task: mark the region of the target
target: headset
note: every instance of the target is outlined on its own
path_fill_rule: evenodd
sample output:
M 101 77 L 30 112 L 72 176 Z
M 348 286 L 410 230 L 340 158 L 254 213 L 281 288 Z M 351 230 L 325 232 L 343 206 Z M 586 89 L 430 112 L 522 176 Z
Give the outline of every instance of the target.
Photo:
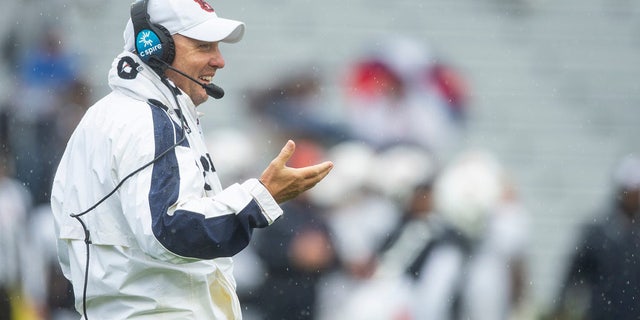
M 136 54 L 155 71 L 162 77 L 168 65 L 171 65 L 175 57 L 175 45 L 172 37 L 169 31 L 163 25 L 151 23 L 148 11 L 148 0 L 137 0 L 131 6 L 131 16 L 134 32 L 134 46 Z
M 177 97 L 176 89 L 167 80 L 165 73 L 166 69 L 170 69 L 203 87 L 209 96 L 220 100 L 224 95 L 223 89 L 213 84 L 203 84 L 185 73 L 171 66 L 175 56 L 175 47 L 173 39 L 169 31 L 161 25 L 151 23 L 147 9 L 149 0 L 137 0 L 131 6 L 131 18 L 134 29 L 135 53 L 161 77 L 161 81 L 169 88 L 180 111 L 179 116 L 182 129 L 191 132 Z M 82 302 L 84 319 L 88 320 L 86 299 L 87 294 L 91 239 L 89 230 L 81 217 L 93 210 L 113 195 L 128 179 L 156 162 L 165 155 L 185 141 L 188 135 L 183 132 L 181 139 L 150 161 L 144 164 L 127 175 L 107 194 L 87 209 L 77 214 L 73 213 L 69 215 L 79 221 L 84 231 L 86 251 L 86 259 Z

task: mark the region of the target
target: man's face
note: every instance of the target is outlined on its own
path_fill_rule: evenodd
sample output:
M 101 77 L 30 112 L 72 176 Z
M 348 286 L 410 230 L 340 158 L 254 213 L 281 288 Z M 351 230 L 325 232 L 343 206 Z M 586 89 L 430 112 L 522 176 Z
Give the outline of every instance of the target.
M 218 42 L 206 42 L 193 39 L 177 34 L 173 36 L 175 44 L 176 55 L 172 66 L 177 69 L 184 72 L 204 84 L 210 83 L 215 74 L 217 69 L 224 67 L 225 63 L 218 46 Z M 166 75 L 170 79 L 191 98 L 192 101 L 196 106 L 206 101 L 208 97 L 204 88 L 183 76 L 171 70 L 167 70 Z

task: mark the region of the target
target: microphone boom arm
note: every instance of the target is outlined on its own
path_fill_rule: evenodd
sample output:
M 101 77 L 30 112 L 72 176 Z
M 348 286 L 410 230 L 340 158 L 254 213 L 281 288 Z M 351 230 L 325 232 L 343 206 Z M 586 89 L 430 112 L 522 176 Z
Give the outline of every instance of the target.
M 207 94 L 215 99 L 220 99 L 225 95 L 224 90 L 220 87 L 212 83 L 204 84 L 201 82 L 188 75 L 182 71 L 171 66 L 171 65 L 164 61 L 155 57 L 151 58 L 155 62 L 159 62 L 165 67 L 162 69 L 170 69 L 174 71 L 204 88 Z

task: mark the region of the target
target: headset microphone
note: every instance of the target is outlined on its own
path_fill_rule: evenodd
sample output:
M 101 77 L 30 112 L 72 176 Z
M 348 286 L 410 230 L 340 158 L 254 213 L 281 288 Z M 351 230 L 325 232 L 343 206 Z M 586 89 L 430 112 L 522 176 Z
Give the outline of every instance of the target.
M 216 85 L 211 83 L 207 84 L 204 84 L 183 72 L 173 67 L 169 64 L 162 60 L 154 57 L 150 58 L 155 62 L 160 62 L 164 67 L 172 70 L 192 81 L 198 84 L 203 87 L 208 95 L 216 99 L 220 99 L 225 95 L 224 90 L 220 87 Z
M 223 97 L 225 93 L 223 89 L 215 84 L 210 83 L 202 86 L 205 90 L 207 94 L 215 99 L 219 99 Z

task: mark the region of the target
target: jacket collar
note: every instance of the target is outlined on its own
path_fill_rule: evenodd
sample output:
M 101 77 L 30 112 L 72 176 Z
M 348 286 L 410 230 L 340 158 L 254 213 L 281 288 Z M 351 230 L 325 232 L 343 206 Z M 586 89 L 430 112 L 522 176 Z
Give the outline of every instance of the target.
M 109 71 L 108 82 L 111 89 L 137 100 L 146 101 L 153 98 L 174 109 L 178 109 L 174 97 L 175 93 L 184 112 L 190 113 L 195 119 L 197 116 L 195 106 L 191 100 L 183 91 L 179 89 L 168 79 L 163 79 L 138 57 L 133 53 L 125 51 L 120 54 L 115 58 Z

